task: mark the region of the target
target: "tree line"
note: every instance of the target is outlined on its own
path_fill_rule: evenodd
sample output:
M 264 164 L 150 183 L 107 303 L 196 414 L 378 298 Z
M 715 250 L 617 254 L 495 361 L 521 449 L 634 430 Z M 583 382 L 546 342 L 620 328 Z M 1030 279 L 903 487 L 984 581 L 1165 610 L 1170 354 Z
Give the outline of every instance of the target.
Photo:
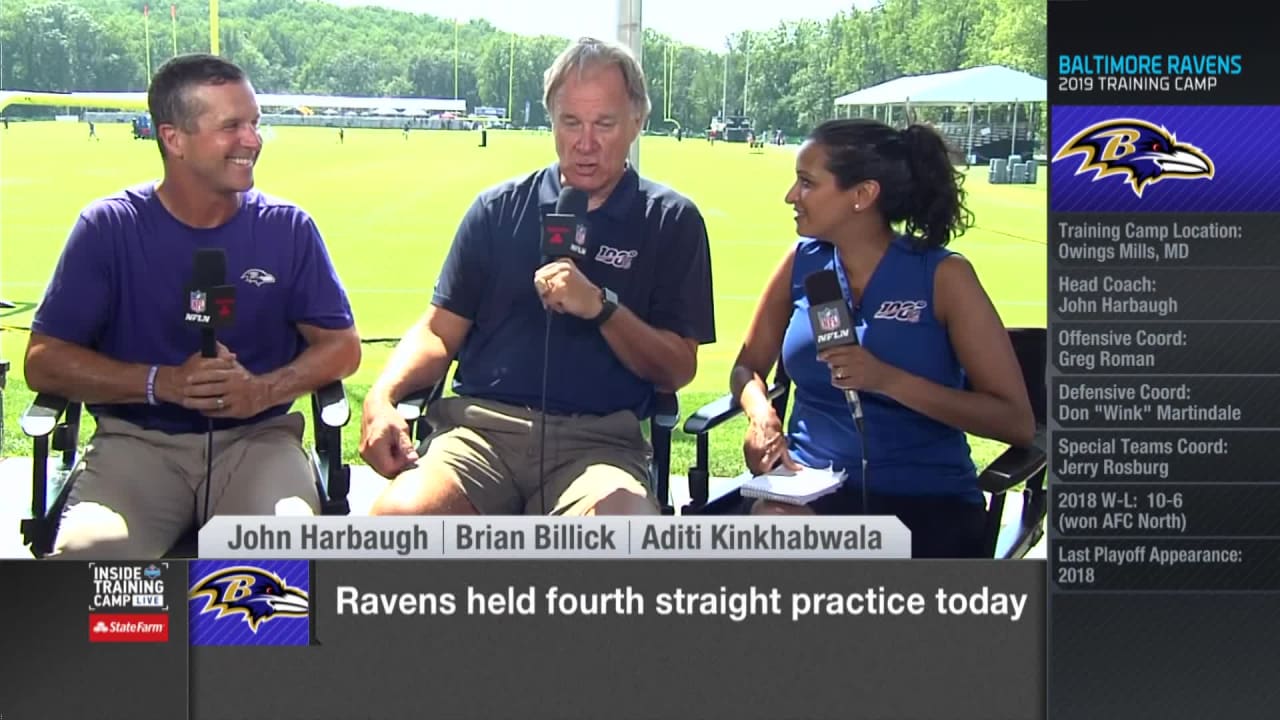
M 833 114 L 832 101 L 840 95 L 904 75 L 946 71 L 998 63 L 1044 77 L 1046 3 L 1021 0 L 886 0 L 870 10 L 849 9 L 825 20 L 787 21 L 767 31 L 734 33 L 718 51 L 681 44 L 656 29 L 645 29 L 642 59 L 654 108 L 649 129 L 699 131 L 723 111 L 753 117 L 756 128 L 779 128 L 789 134 L 802 133 Z M 541 103 L 543 73 L 570 38 L 510 34 L 481 19 L 456 26 L 453 20 L 376 7 L 340 7 L 315 0 L 221 0 L 220 4 L 220 53 L 245 68 L 260 92 L 366 96 L 466 98 L 469 106 L 509 107 L 516 125 L 548 125 Z M 144 22 L 142 0 L 6 0 L 0 7 L 0 88 L 48 91 L 141 91 L 148 85 L 148 43 L 151 72 L 174 53 L 209 51 L 208 3 L 189 0 L 152 3 Z

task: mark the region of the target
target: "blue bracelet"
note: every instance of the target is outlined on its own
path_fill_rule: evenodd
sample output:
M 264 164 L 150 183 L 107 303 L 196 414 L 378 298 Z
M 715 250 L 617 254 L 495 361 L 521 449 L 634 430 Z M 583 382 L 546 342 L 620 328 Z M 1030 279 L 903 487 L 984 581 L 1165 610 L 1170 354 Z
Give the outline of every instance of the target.
M 158 405 L 159 403 L 155 395 L 155 383 L 159 368 L 159 365 L 152 365 L 149 370 L 146 382 L 146 402 L 150 405 Z

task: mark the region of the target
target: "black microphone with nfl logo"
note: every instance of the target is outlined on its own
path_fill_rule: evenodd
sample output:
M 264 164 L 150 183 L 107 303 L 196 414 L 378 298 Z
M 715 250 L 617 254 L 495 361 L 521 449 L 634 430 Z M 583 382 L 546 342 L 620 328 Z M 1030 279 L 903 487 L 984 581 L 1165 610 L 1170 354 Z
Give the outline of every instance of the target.
M 216 328 L 229 326 L 234 321 L 235 290 L 233 286 L 225 284 L 227 263 L 225 250 L 220 248 L 202 248 L 196 250 L 191 281 L 187 288 L 185 303 L 185 323 L 201 330 L 201 355 L 206 358 L 217 357 Z M 213 441 L 214 419 L 210 416 L 206 435 L 206 471 L 203 514 L 196 506 L 194 520 L 198 530 L 210 517 L 210 495 L 213 458 Z
M 858 338 L 835 272 L 831 270 L 821 270 L 805 277 L 805 291 L 810 304 L 809 316 L 818 351 L 833 347 L 858 344 Z M 859 434 L 863 433 L 863 414 L 861 402 L 856 390 L 846 389 L 845 394 Z
M 586 216 L 588 205 L 588 196 L 584 191 L 570 187 L 564 187 L 560 193 L 554 213 L 544 215 L 542 225 L 542 246 L 543 264 L 558 258 L 585 259 L 587 255 L 586 238 L 587 233 Z
M 566 185 L 560 192 L 554 212 L 544 215 L 542 219 L 542 265 L 561 259 L 577 260 L 586 258 L 588 196 L 586 192 Z M 545 480 L 546 417 L 552 321 L 553 312 L 548 305 L 546 313 L 539 413 L 539 495 L 542 514 L 546 515 Z
M 834 347 L 860 344 L 836 273 L 832 270 L 821 270 L 805 277 L 805 291 L 810 305 L 809 316 L 816 345 L 819 351 Z M 857 390 L 845 389 L 845 396 L 857 430 L 861 456 L 861 512 L 869 514 L 868 485 L 867 478 L 868 466 L 866 437 L 864 431 L 862 406 Z
M 235 291 L 233 286 L 225 284 L 227 263 L 225 250 L 220 248 L 202 248 L 196 250 L 191 281 L 187 288 L 185 322 L 201 330 L 201 355 L 207 358 L 216 357 L 216 328 L 231 326 L 234 319 Z

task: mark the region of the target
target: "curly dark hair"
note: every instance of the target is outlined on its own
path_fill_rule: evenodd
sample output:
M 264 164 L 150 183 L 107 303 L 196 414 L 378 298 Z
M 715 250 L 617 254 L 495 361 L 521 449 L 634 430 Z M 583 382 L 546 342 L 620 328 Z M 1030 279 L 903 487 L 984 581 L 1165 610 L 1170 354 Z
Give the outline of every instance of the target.
M 936 131 L 926 125 L 912 124 L 901 132 L 881 122 L 864 118 L 828 120 L 813 130 L 807 138 L 827 149 L 827 169 L 835 175 L 839 187 L 846 189 L 866 180 L 876 180 L 880 187 L 878 203 L 882 214 L 890 224 L 903 223 L 904 232 L 916 239 L 917 245 L 927 248 L 942 247 L 973 225 L 973 215 L 965 205 L 964 175 L 952 165 L 951 151 L 946 142 Z

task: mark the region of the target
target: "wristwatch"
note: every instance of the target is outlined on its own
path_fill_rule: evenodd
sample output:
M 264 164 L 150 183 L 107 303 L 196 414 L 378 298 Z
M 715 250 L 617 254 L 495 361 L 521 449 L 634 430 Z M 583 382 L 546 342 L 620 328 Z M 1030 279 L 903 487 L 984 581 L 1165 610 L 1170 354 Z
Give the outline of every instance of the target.
M 618 298 L 615 292 L 606 287 L 601 287 L 601 295 L 602 307 L 599 313 L 594 317 L 590 321 L 598 327 L 603 325 L 612 315 L 618 309 Z

